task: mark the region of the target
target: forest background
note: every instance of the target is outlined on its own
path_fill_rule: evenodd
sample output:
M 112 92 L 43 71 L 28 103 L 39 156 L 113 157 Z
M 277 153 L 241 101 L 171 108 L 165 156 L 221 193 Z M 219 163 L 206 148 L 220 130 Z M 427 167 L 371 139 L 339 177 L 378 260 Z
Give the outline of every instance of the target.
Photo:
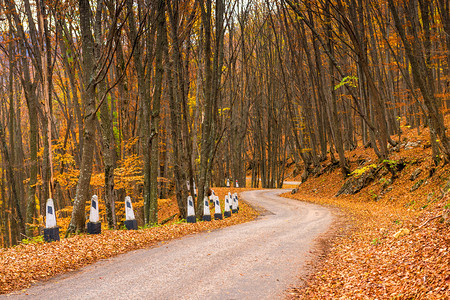
M 328 157 L 345 178 L 352 173 L 346 154 L 360 145 L 368 147 L 394 176 L 396 171 L 389 159 L 402 140 L 402 128 L 429 128 L 429 144 L 434 167 L 449 163 L 450 145 L 444 122 L 450 91 L 450 6 L 448 0 L 388 0 L 250 1 L 200 0 L 182 1 L 160 0 L 88 1 L 2 0 L 0 8 L 0 98 L 0 146 L 1 150 L 0 197 L 0 232 L 2 247 L 15 246 L 22 238 L 36 236 L 42 231 L 45 200 L 53 197 L 60 218 L 66 220 L 67 233 L 83 232 L 91 194 L 99 195 L 104 219 L 110 228 L 117 228 L 123 218 L 123 198 L 130 194 L 143 226 L 157 223 L 158 198 L 176 197 L 180 218 L 186 217 L 186 197 L 194 194 L 194 181 L 201 200 L 210 187 L 226 185 L 226 178 L 244 188 L 249 175 L 251 187 L 282 187 L 287 166 L 294 165 L 303 181 L 324 171 L 321 164 Z M 197 216 L 201 216 L 203 201 L 196 201 Z

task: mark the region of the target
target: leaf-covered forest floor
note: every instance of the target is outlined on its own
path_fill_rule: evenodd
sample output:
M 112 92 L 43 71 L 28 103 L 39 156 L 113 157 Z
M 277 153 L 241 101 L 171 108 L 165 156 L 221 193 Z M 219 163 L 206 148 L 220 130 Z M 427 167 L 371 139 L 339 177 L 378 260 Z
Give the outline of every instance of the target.
M 440 164 L 430 177 L 433 167 L 428 129 L 419 135 L 416 130 L 404 129 L 400 151 L 391 151 L 389 163 L 394 164 L 405 162 L 404 168 L 397 173 L 398 177 L 392 180 L 392 175 L 385 168 L 381 167 L 379 173 L 375 174 L 371 183 L 356 194 L 334 197 L 345 182 L 338 167 L 317 177 L 311 177 L 301 185 L 295 194 L 287 193 L 282 196 L 338 208 L 345 214 L 347 229 L 342 232 L 336 232 L 325 252 L 318 256 L 318 264 L 313 275 L 308 278 L 304 286 L 293 288 L 286 293 L 288 299 L 450 299 L 450 226 L 449 222 L 450 202 L 450 166 Z M 372 150 L 361 146 L 346 155 L 351 161 L 352 177 L 363 176 L 374 164 L 381 166 Z M 416 190 L 410 191 L 418 182 L 422 183 Z M 330 164 L 329 160 L 322 165 Z
M 38 242 L 23 244 L 10 248 L 0 250 L 0 294 L 27 288 L 32 284 L 41 280 L 46 280 L 56 275 L 76 270 L 99 260 L 109 258 L 133 250 L 151 247 L 161 243 L 187 235 L 205 231 L 209 231 L 220 228 L 250 221 L 256 218 L 258 214 L 255 210 L 244 202 L 240 202 L 240 211 L 229 218 L 207 222 L 198 222 L 194 224 L 190 224 L 174 220 L 163 226 L 134 230 L 109 230 L 102 227 L 102 233 L 98 235 L 83 234 L 64 239 L 59 242 L 46 243 Z M 160 221 L 178 212 L 176 202 L 172 199 L 162 201 L 159 210 Z M 215 193 L 220 197 L 222 207 L 225 194 L 237 192 L 239 193 L 251 189 L 237 188 L 214 188 Z

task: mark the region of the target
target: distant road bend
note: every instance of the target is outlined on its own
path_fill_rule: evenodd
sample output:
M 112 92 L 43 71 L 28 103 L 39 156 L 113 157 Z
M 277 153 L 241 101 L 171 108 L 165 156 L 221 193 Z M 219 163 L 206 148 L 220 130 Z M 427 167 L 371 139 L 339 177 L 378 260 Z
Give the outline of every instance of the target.
M 281 299 L 284 291 L 292 285 L 298 283 L 299 277 L 307 273 L 306 263 L 314 238 L 327 230 L 332 220 L 331 212 L 323 207 L 280 197 L 277 195 L 290 190 L 259 190 L 241 193 L 243 199 L 256 207 L 264 208 L 265 212 L 255 221 L 209 232 L 188 236 L 153 248 L 134 251 L 90 265 L 77 272 L 70 273 L 36 285 L 26 290 L 1 297 L 44 299 L 230 299 Z

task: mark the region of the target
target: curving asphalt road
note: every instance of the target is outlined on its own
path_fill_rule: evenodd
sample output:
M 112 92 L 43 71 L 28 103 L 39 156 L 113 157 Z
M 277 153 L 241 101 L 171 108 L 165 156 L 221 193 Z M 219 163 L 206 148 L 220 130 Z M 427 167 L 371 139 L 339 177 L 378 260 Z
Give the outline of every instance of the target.
M 260 190 L 242 193 L 241 197 L 251 204 L 263 209 L 263 215 L 254 221 L 206 233 L 193 235 L 148 249 L 134 251 L 114 258 L 98 262 L 79 271 L 60 276 L 46 282 L 38 284 L 25 291 L 2 296 L 17 299 L 154 299 L 275 299 L 283 297 L 283 292 L 291 285 L 298 283 L 298 277 L 307 274 L 306 263 L 309 251 L 315 237 L 327 230 L 332 220 L 331 212 L 323 207 L 276 196 L 289 190 Z

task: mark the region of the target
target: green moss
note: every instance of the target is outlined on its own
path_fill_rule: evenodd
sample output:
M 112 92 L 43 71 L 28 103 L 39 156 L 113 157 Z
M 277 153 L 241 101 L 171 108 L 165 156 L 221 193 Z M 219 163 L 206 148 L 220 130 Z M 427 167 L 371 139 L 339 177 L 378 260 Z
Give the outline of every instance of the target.
M 370 164 L 372 165 L 365 166 L 361 168 L 355 170 L 349 174 L 355 177 L 358 177 L 362 175 L 368 171 L 372 169 L 376 169 L 377 168 L 377 164 Z

